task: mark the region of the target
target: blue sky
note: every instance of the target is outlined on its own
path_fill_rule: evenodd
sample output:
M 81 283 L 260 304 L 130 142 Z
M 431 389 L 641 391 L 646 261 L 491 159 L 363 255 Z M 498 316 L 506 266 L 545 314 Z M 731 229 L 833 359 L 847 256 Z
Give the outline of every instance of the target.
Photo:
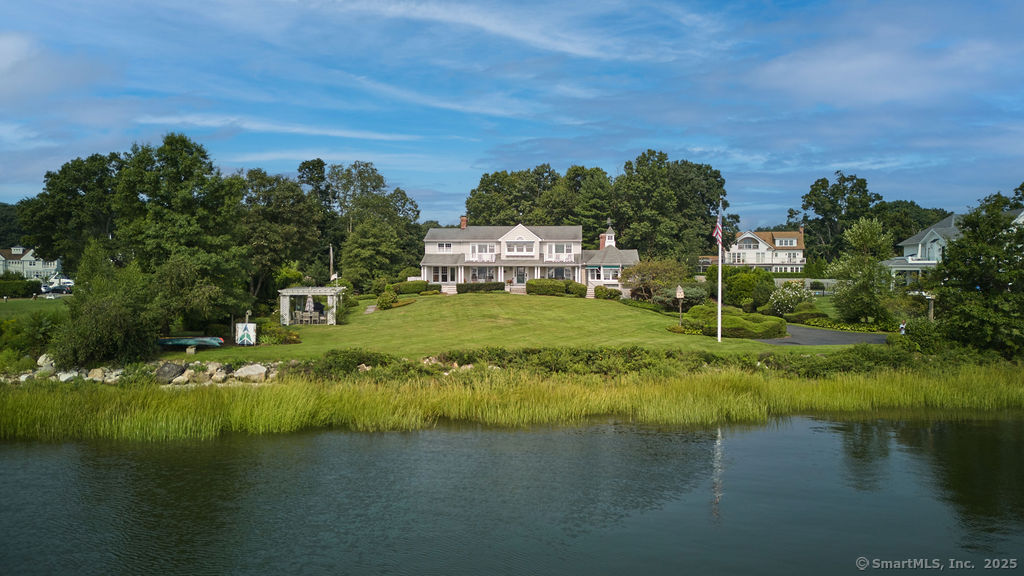
M 670 158 L 709 164 L 722 172 L 732 207 L 747 227 L 781 223 L 814 181 L 840 170 L 867 178 L 870 188 L 888 200 L 912 199 L 924 206 L 962 211 L 988 193 L 1012 191 L 1024 178 L 1024 2 L 885 1 L 667 2 L 588 0 L 580 2 L 461 2 L 176 0 L 61 2 L 35 0 L 0 3 L 0 201 L 13 202 L 40 192 L 44 173 L 77 156 L 128 150 L 133 143 L 157 143 L 167 131 L 183 132 L 204 145 L 224 172 L 253 168 L 293 175 L 300 161 L 319 157 L 330 163 L 373 162 L 392 186 L 401 186 L 418 202 L 423 218 L 456 223 L 468 194 L 484 172 L 527 169 L 546 161 L 562 173 L 571 165 L 599 166 L 613 176 L 648 147 L 666 152 Z

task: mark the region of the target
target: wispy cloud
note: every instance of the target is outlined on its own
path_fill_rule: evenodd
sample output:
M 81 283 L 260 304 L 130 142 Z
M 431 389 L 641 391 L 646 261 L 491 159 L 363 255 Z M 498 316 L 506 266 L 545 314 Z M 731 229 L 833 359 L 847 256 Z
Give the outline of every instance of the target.
M 386 133 L 325 127 L 291 123 L 283 123 L 226 115 L 186 114 L 162 116 L 143 115 L 136 119 L 136 123 L 170 126 L 188 126 L 202 128 L 232 128 L 252 132 L 290 134 L 309 136 L 324 136 L 337 138 L 384 141 L 401 141 L 418 140 L 418 136 L 404 134 Z

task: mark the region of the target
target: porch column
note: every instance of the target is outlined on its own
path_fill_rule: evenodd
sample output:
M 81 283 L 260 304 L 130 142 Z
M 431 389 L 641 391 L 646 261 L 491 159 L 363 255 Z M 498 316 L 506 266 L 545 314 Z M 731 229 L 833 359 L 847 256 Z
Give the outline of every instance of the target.
M 337 296 L 334 294 L 329 294 L 327 298 L 327 325 L 336 325 L 336 317 L 335 308 L 337 304 Z
M 290 325 L 290 297 L 286 295 L 280 295 L 279 299 L 280 313 L 280 320 L 282 325 L 286 326 Z
M 497 269 L 497 280 L 500 282 L 504 283 L 504 267 L 502 266 L 498 266 Z
M 535 268 L 535 272 L 534 279 L 538 279 L 541 278 L 540 271 L 541 270 L 540 266 L 536 266 Z

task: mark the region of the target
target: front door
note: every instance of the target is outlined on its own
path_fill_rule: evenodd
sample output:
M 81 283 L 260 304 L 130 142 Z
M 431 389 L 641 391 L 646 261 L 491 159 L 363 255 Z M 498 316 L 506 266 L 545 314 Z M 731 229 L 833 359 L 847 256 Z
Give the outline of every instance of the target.
M 515 280 L 516 284 L 524 284 L 526 281 L 526 268 L 521 266 L 516 267 L 515 276 Z

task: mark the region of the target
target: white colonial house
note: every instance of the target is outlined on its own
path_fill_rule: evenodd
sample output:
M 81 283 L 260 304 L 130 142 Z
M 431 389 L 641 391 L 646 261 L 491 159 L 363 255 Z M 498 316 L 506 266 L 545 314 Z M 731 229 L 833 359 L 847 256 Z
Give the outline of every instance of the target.
M 957 224 L 963 215 L 953 214 L 930 226 L 898 244 L 902 250 L 903 254 L 881 262 L 889 267 L 895 277 L 902 277 L 908 284 L 913 278 L 918 277 L 925 271 L 935 268 L 942 259 L 946 246 L 961 235 Z M 1013 225 L 1024 225 L 1024 210 L 1017 209 L 1009 212 L 1014 218 Z
M 640 261 L 636 250 L 620 250 L 615 245 L 615 232 L 610 227 L 600 238 L 600 250 L 582 250 L 582 226 L 468 226 L 466 218 L 462 216 L 459 228 L 431 228 L 424 237 L 424 256 L 421 262 L 421 278 L 441 285 L 444 293 L 455 293 L 457 283 L 500 282 L 506 284 L 507 291 L 524 294 L 526 282 L 532 279 L 569 279 L 587 285 L 589 297 L 597 285 L 620 289 L 619 276 L 622 269 Z
M 6 249 L 0 249 L 0 274 L 10 271 L 20 274 L 25 278 L 36 278 L 45 281 L 52 277 L 60 271 L 60 260 L 54 261 L 43 260 L 36 257 L 33 250 L 18 246 Z
M 762 268 L 771 272 L 786 272 L 797 273 L 802 272 L 806 261 L 804 254 L 804 234 L 802 226 L 799 231 L 766 231 L 762 232 L 748 231 L 737 234 L 736 241 L 724 255 L 726 265 Z

